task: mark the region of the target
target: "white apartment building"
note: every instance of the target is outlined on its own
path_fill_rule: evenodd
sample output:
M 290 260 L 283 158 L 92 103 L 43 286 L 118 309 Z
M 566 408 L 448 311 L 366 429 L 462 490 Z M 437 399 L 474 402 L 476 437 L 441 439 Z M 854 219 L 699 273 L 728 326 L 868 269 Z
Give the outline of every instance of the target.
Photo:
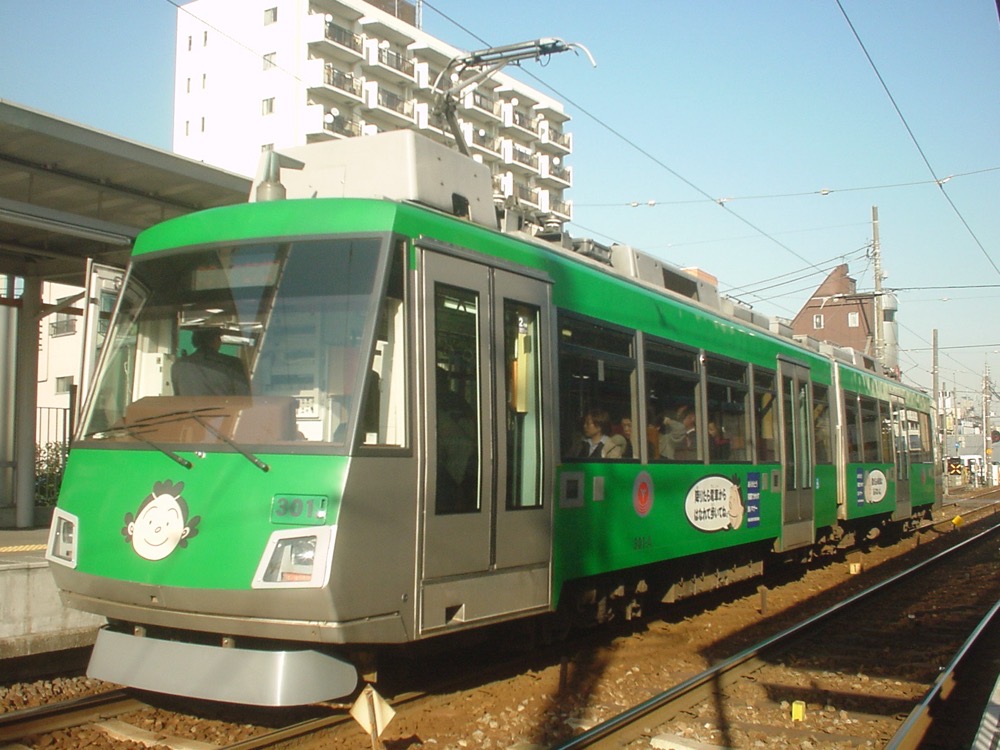
M 362 136 L 388 130 L 415 129 L 438 141 L 454 145 L 455 139 L 432 114 L 441 84 L 437 79 L 451 60 L 466 53 L 421 31 L 414 5 L 402 0 L 369 3 L 361 0 L 195 0 L 178 8 L 173 148 L 176 153 L 249 177 L 256 171 L 261 150 L 299 146 L 318 141 Z M 472 157 L 491 167 L 496 193 L 569 221 L 572 207 L 563 194 L 572 185 L 572 171 L 564 162 L 572 150 L 572 137 L 563 129 L 569 119 L 560 103 L 500 72 L 460 93 L 458 118 Z

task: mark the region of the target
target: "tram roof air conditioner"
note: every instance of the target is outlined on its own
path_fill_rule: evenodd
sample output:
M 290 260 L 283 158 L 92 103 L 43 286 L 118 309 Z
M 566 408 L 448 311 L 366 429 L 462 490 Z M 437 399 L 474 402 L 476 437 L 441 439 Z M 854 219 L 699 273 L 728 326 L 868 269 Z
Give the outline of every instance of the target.
M 339 197 L 385 199 L 419 203 L 491 228 L 498 228 L 492 193 L 492 180 L 489 167 L 413 131 L 400 130 L 365 136 L 281 149 L 276 155 L 281 166 L 288 164 L 296 168 L 280 170 L 280 180 L 288 199 Z M 274 154 L 264 153 L 251 192 L 251 201 L 262 200 L 257 194 L 259 186 L 264 185 L 263 194 L 274 194 L 280 197 L 280 190 L 268 189 L 268 183 L 275 181 Z

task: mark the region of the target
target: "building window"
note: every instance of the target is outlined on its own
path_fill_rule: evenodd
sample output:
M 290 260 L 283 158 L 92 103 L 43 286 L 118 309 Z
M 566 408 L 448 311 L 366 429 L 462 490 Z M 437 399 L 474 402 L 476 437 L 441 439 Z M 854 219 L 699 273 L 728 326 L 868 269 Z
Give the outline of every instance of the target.
M 200 124 L 201 128 L 201 132 L 205 133 L 206 125 L 205 117 L 201 117 L 201 122 Z
M 203 32 L 203 47 L 208 45 L 207 44 L 208 36 L 208 32 L 207 30 Z
M 860 327 L 860 316 L 859 312 L 848 312 L 848 327 L 855 328 Z
M 74 334 L 77 329 L 77 316 L 63 312 L 59 312 L 54 314 L 54 320 L 50 324 L 50 335 L 54 337 Z
M 273 7 L 265 9 L 264 14 L 264 25 L 269 25 L 273 24 L 277 22 L 277 15 L 278 11 L 277 7 Z
M 56 378 L 55 387 L 55 394 L 61 394 L 70 393 L 72 387 L 74 383 L 74 376 L 62 376 Z
M 186 84 L 186 93 L 190 93 L 191 89 L 191 79 L 187 77 Z
M 184 128 L 185 132 L 185 136 L 189 136 L 190 134 L 190 122 L 185 120 L 185 124 Z
M 201 82 L 201 87 L 203 90 L 207 88 L 207 74 L 203 72 Z
M 268 115 L 273 114 L 274 110 L 275 102 L 274 96 L 263 100 L 262 101 L 262 115 Z
M 263 54 L 263 70 L 267 71 L 273 69 L 275 66 L 275 61 L 276 53 L 274 52 Z
M 824 328 L 824 318 L 823 314 L 815 314 L 813 317 L 813 326 L 814 330 L 820 330 Z
M 192 45 L 193 39 L 192 41 L 192 36 L 189 35 L 187 39 L 187 47 L 188 51 L 192 51 Z

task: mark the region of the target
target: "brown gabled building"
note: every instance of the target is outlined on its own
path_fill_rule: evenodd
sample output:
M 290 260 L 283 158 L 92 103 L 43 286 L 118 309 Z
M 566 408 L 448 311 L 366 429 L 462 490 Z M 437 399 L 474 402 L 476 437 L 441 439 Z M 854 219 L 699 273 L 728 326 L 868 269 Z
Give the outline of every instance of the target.
M 874 292 L 858 293 L 855 279 L 850 276 L 847 264 L 842 264 L 833 269 L 792 321 L 793 335 L 807 336 L 841 346 L 850 347 L 874 357 L 876 314 Z M 897 305 L 894 295 L 883 293 L 883 364 L 888 372 L 894 372 L 898 366 L 898 346 L 897 327 L 894 319 Z

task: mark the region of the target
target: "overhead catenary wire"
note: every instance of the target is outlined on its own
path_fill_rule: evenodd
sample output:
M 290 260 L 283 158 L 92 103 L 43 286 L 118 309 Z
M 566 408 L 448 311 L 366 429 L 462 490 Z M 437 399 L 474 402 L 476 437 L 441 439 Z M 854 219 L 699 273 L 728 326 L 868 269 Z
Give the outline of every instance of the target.
M 838 7 L 892 105 L 930 174 L 937 185 L 942 195 L 965 228 L 996 273 L 1000 276 L 1000 268 L 989 254 L 981 241 L 946 191 L 944 186 L 949 178 L 940 178 L 935 171 L 892 94 L 879 70 L 864 44 L 840 0 L 836 0 Z

